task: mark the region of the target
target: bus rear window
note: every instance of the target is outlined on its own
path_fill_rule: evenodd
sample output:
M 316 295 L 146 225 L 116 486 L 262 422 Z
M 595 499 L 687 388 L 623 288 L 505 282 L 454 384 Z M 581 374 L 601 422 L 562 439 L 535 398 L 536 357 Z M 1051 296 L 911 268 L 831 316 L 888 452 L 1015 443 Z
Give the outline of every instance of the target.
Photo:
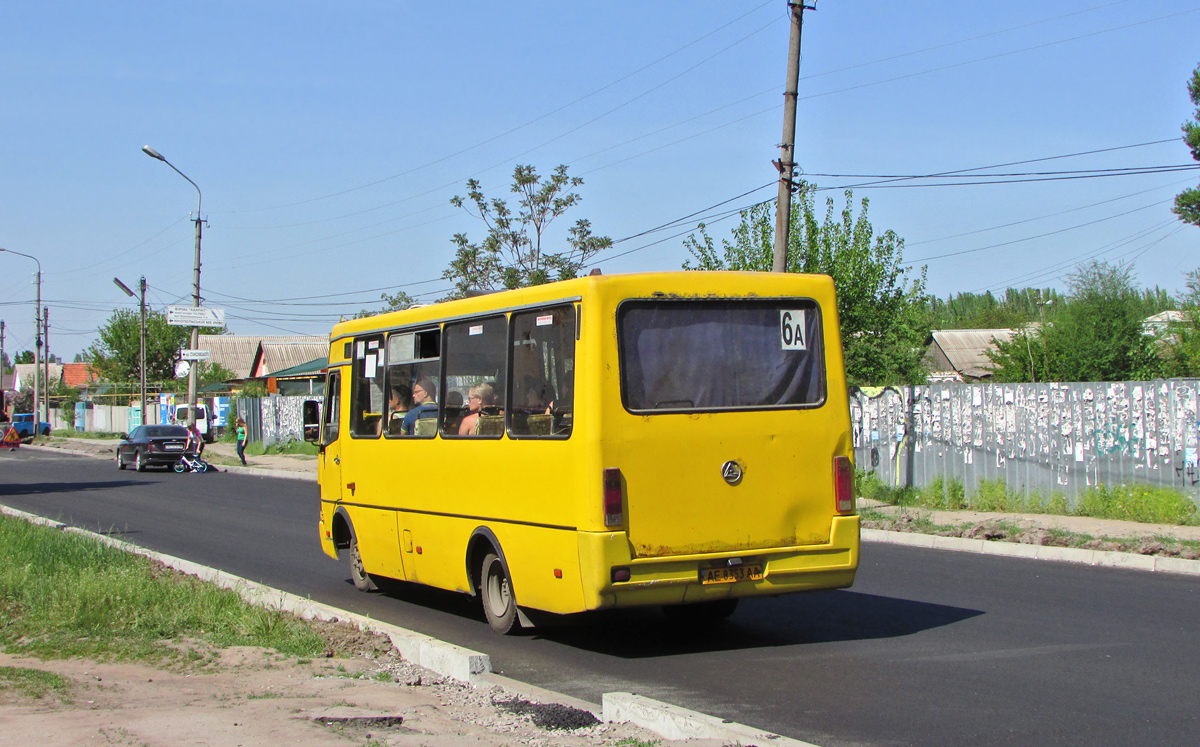
M 618 338 L 623 402 L 629 411 L 691 411 L 816 406 L 825 399 L 824 359 L 819 306 L 809 299 L 766 300 L 658 300 L 625 302 L 618 310 Z

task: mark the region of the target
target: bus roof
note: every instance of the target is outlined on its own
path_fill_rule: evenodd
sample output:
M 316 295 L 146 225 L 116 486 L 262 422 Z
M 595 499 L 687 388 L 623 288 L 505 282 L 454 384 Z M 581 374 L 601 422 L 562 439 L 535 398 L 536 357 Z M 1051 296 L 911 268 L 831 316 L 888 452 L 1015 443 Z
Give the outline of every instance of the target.
M 497 312 L 580 299 L 598 292 L 650 298 L 660 294 L 672 297 L 761 297 L 806 295 L 828 309 L 834 302 L 832 278 L 825 275 L 785 273 L 718 271 L 676 271 L 665 272 L 595 275 L 512 290 L 499 291 L 451 301 L 447 301 L 340 322 L 331 331 L 330 339 L 397 327 L 442 322 L 489 312 Z

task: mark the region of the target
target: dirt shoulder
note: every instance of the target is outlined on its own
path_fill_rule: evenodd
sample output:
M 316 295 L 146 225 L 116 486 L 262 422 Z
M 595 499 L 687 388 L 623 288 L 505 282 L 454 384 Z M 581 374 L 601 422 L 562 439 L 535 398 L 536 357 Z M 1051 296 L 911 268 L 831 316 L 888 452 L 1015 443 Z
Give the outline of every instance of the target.
M 440 678 L 389 653 L 353 658 L 295 659 L 252 647 L 206 652 L 207 663 L 187 669 L 165 670 L 142 664 L 104 663 L 76 659 L 43 661 L 0 654 L 0 684 L 8 668 L 33 669 L 57 675 L 65 681 L 65 691 L 36 698 L 0 688 L 0 726 L 7 744 L 74 745 L 84 744 L 146 746 L 305 744 L 314 746 L 377 745 L 480 747 L 520 744 L 576 747 L 654 741 L 655 735 L 627 724 L 601 724 L 589 713 L 564 706 L 531 704 L 497 688 L 479 690 Z M 717 743 L 695 740 L 696 747 Z

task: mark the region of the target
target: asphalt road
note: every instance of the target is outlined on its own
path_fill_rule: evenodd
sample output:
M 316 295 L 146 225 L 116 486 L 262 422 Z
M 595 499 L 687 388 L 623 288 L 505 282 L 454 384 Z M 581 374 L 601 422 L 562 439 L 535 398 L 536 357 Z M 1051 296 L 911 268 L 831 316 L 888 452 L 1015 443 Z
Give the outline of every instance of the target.
M 1111 745 L 1196 744 L 1200 727 L 1200 579 L 865 543 L 858 581 L 852 590 L 745 601 L 729 621 L 707 632 L 686 634 L 671 627 L 657 610 L 631 610 L 572 617 L 545 631 L 507 637 L 493 635 L 474 601 L 465 596 L 412 587 L 376 594 L 358 594 L 349 582 L 348 567 L 321 554 L 317 538 L 317 489 L 314 483 L 222 473 L 205 475 L 120 471 L 107 461 L 23 449 L 0 453 L 0 504 L 118 536 L 148 548 L 188 559 L 490 654 L 495 669 L 511 677 L 599 703 L 603 691 L 630 691 L 829 747 L 868 745 Z

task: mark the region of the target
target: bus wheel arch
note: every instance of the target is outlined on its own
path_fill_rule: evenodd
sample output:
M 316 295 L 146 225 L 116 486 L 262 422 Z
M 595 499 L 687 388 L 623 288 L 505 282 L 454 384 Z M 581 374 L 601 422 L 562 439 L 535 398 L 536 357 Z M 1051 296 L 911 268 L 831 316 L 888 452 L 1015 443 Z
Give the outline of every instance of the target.
M 342 550 L 350 549 L 354 536 L 353 525 L 344 507 L 339 506 L 332 517 L 331 524 L 332 539 L 335 551 L 340 560 Z
M 516 597 L 509 568 L 499 541 L 488 527 L 480 527 L 473 533 L 468 545 L 466 560 L 472 595 L 479 595 L 487 621 L 497 633 L 508 634 L 520 628 L 525 619 L 518 609 Z

